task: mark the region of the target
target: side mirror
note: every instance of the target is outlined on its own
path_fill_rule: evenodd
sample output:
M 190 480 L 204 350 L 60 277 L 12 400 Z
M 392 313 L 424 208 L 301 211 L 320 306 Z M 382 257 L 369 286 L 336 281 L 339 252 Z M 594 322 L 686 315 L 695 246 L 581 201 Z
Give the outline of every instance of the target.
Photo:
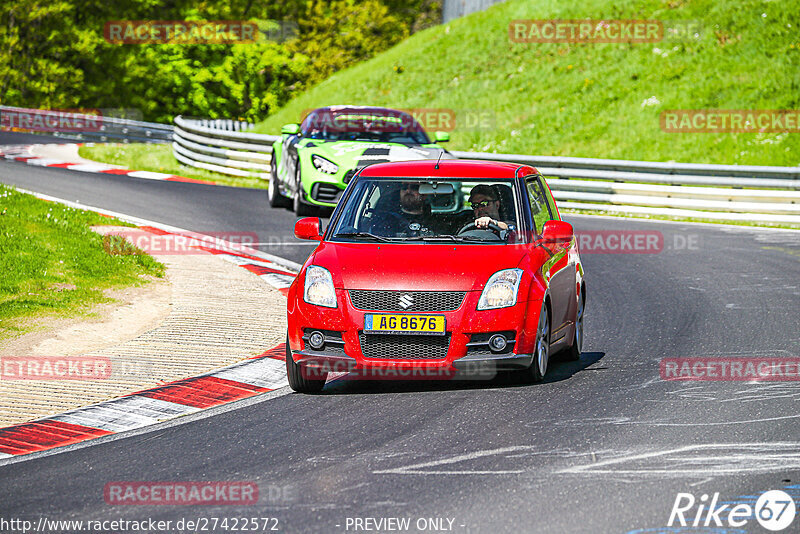
M 320 241 L 322 240 L 321 224 L 321 219 L 317 217 L 307 217 L 298 220 L 295 225 L 294 233 L 296 237 L 300 239 Z
M 449 142 L 450 140 L 450 136 L 448 132 L 440 131 L 436 131 L 434 134 L 434 142 L 439 143 Z
M 555 248 L 567 248 L 574 237 L 574 230 L 571 224 L 563 221 L 551 220 L 545 223 L 542 233 L 541 239 L 543 244 L 547 246 L 551 245 Z
M 299 133 L 300 131 L 300 125 L 298 124 L 287 124 L 282 127 L 281 132 L 282 134 L 291 135 L 295 135 Z

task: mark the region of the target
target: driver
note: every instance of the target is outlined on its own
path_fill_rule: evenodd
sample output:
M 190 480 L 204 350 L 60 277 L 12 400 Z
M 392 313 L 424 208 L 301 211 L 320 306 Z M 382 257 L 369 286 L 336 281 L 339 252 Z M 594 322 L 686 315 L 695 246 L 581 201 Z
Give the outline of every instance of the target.
M 481 184 L 476 186 L 471 190 L 469 198 L 469 204 L 472 208 L 475 219 L 474 223 L 478 229 L 486 229 L 491 222 L 503 230 L 508 230 L 509 227 L 507 223 L 499 220 L 500 216 L 499 211 L 500 205 L 500 201 L 495 190 L 489 185 Z

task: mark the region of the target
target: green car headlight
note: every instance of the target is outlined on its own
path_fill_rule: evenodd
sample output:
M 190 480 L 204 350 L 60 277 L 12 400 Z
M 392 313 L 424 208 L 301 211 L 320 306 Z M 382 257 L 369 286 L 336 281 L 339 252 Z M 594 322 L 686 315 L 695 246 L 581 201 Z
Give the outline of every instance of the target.
M 328 174 L 336 174 L 340 168 L 336 164 L 322 157 L 315 154 L 311 158 L 313 166 L 319 171 Z

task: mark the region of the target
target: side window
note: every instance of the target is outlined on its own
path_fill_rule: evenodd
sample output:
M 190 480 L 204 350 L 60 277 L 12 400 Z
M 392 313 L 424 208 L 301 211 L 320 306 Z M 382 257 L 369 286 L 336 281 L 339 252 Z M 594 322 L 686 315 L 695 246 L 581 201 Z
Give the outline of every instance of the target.
M 544 178 L 540 176 L 539 180 L 542 185 L 544 192 L 546 196 L 549 208 L 551 214 L 551 218 L 555 220 L 561 220 L 556 207 L 554 199 L 550 190 L 545 184 Z
M 357 213 L 357 223 L 352 225 L 362 231 L 368 231 L 369 227 L 373 221 L 373 211 L 380 201 L 381 195 L 381 189 L 373 184 L 369 187 L 373 190 L 364 196 L 364 200 Z
M 531 177 L 526 181 L 528 195 L 531 207 L 531 212 L 535 227 L 536 233 L 541 233 L 543 229 L 545 222 L 554 218 L 550 207 L 551 200 L 549 199 L 545 188 L 538 177 Z

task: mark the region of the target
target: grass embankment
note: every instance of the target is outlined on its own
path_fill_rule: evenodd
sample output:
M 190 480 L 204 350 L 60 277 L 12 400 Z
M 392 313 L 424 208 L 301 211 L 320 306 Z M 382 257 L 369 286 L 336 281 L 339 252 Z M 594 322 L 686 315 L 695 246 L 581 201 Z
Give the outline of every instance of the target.
M 408 40 L 368 61 L 338 73 L 302 95 L 257 126 L 259 132 L 276 134 L 284 123 L 297 122 L 304 110 L 332 104 L 379 105 L 398 108 L 455 109 L 457 122 L 449 149 L 491 152 L 727 164 L 800 165 L 800 133 L 666 133 L 660 127 L 660 112 L 673 109 L 800 109 L 800 3 L 789 0 L 770 1 L 762 0 L 591 0 L 575 3 L 546 0 L 511 0 L 486 10 L 413 35 Z M 697 20 L 701 29 L 699 37 L 635 44 L 528 44 L 511 42 L 508 31 L 512 19 L 604 19 Z M 489 116 L 490 127 L 459 128 L 459 119 L 482 114 Z
M 174 158 L 171 144 L 156 144 L 132 143 L 130 144 L 108 144 L 80 147 L 79 156 L 95 161 L 123 166 L 130 169 L 166 173 L 184 177 L 214 182 L 220 184 L 233 186 L 266 189 L 268 182 L 257 178 L 238 177 L 186 166 L 180 163 Z
M 89 312 L 92 304 L 111 301 L 103 293 L 104 289 L 117 288 L 144 283 L 152 276 L 163 277 L 165 267 L 148 255 L 138 250 L 128 253 L 111 255 L 104 249 L 102 236 L 89 229 L 93 225 L 128 225 L 120 220 L 103 217 L 95 213 L 71 208 L 52 202 L 47 202 L 0 184 L 0 325 L 0 340 L 26 332 L 31 328 L 29 320 L 45 315 L 74 316 Z

